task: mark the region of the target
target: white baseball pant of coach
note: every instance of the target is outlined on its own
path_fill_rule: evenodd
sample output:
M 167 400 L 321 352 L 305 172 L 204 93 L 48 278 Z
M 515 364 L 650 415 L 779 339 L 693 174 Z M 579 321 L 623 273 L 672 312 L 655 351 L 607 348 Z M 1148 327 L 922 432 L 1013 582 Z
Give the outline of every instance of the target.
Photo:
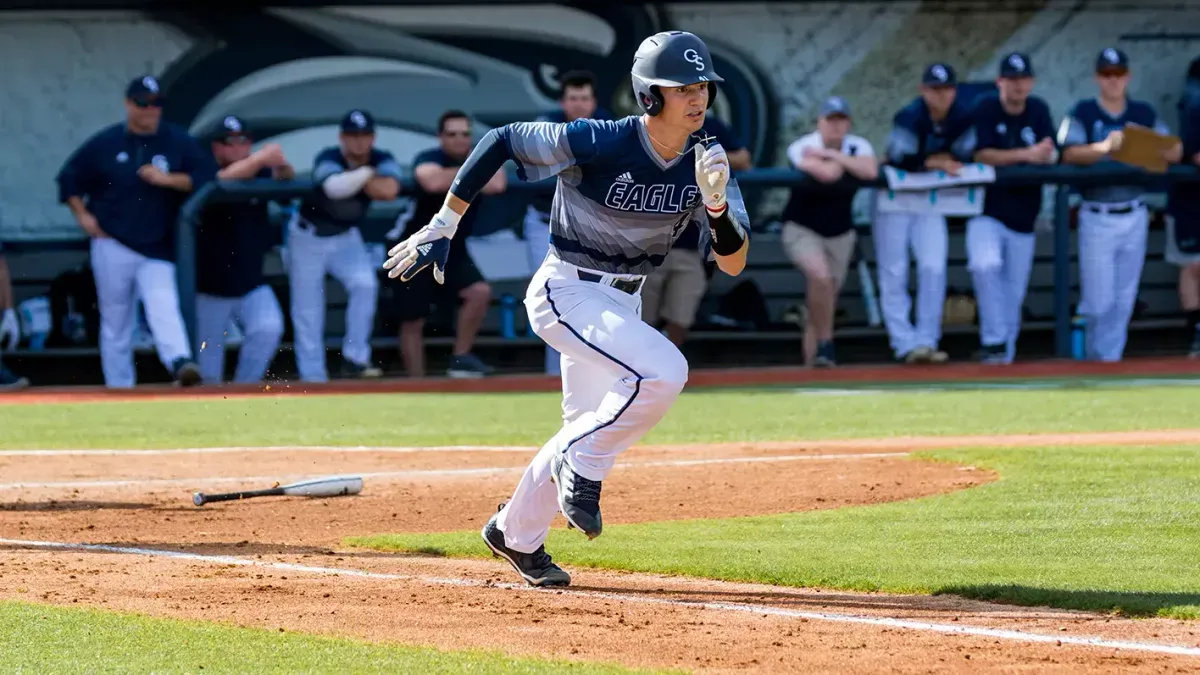
M 872 230 L 876 257 L 881 305 L 892 348 L 898 358 L 920 347 L 936 349 L 940 340 L 945 297 L 948 248 L 947 224 L 944 216 L 936 213 L 887 212 L 874 214 Z M 916 322 L 911 319 L 913 303 L 908 290 L 910 251 L 917 264 Z
M 361 234 L 356 227 L 334 236 L 320 237 L 310 230 L 300 227 L 294 217 L 289 227 L 287 247 L 291 313 L 294 333 L 294 350 L 301 380 L 308 382 L 325 382 L 328 378 L 326 363 L 324 332 L 326 310 L 325 279 L 327 273 L 344 286 L 348 296 L 342 352 L 343 357 L 357 364 L 368 365 L 371 355 L 370 339 L 373 331 L 378 293 L 378 278 Z
M 106 386 L 110 388 L 132 388 L 136 383 L 132 341 L 137 317 L 135 309 L 139 296 L 144 307 L 146 318 L 161 361 L 170 372 L 178 358 L 191 358 L 191 351 L 180 310 L 175 263 L 146 257 L 111 238 L 92 238 L 90 247 L 100 320 L 100 340 L 101 364 Z
M 1136 201 L 1129 203 L 1108 204 L 1084 202 L 1079 209 L 1078 240 L 1081 294 L 1080 313 L 1087 318 L 1086 347 L 1089 360 L 1120 361 L 1126 345 L 1128 326 L 1133 314 L 1146 253 L 1148 233 L 1148 210 L 1142 202 Z M 1110 213 L 1127 208 L 1132 209 L 1126 213 Z
M 197 293 L 196 302 L 197 330 L 201 347 L 197 360 L 204 383 L 221 384 L 224 373 L 226 333 L 231 319 L 236 320 L 242 328 L 244 337 L 240 347 L 238 360 L 233 381 L 240 384 L 256 383 L 262 381 L 277 352 L 284 329 L 284 321 L 281 308 L 271 288 L 265 284 L 240 297 L 221 297 Z
M 985 345 L 1006 344 L 1006 363 L 1015 359 L 1015 349 L 1021 326 L 1023 304 L 1027 291 L 1035 253 L 1036 239 L 1034 234 L 1015 232 L 990 216 L 977 216 L 968 220 L 966 234 L 967 263 L 974 283 L 980 328 L 980 342 Z
M 578 275 L 580 268 L 559 260 L 552 253 L 531 280 L 524 303 L 536 334 L 562 354 L 563 428 L 538 452 L 520 480 L 512 497 L 497 518 L 509 548 L 529 554 L 542 544 L 559 509 L 555 485 L 550 482 L 552 460 L 557 453 L 566 452 L 571 469 L 585 478 L 601 481 L 608 476 L 617 455 L 639 440 L 663 418 L 687 383 L 688 365 L 681 352 L 663 335 L 641 320 L 641 296 L 628 294 L 609 285 L 615 279 L 637 279 L 642 277 L 602 274 L 602 282 L 582 281 Z
M 528 206 L 523 223 L 523 234 L 528 248 L 530 268 L 536 270 L 541 265 L 549 251 L 550 225 L 544 218 L 533 206 Z M 545 370 L 546 374 L 561 375 L 561 360 L 559 352 L 547 344 L 545 355 Z

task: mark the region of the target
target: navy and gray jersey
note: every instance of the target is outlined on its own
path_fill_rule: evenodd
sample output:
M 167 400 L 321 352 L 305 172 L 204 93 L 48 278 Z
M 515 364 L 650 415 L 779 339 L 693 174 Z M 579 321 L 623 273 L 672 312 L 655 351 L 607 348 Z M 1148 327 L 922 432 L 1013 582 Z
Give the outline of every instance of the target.
M 345 199 L 333 199 L 327 196 L 322 188 L 324 181 L 336 174 L 351 170 L 339 146 L 334 146 L 322 150 L 314 161 L 311 179 L 316 186 L 313 192 L 303 199 L 299 212 L 299 217 L 314 227 L 318 236 L 330 236 L 339 234 L 361 224 L 366 217 L 372 199 L 362 191 Z M 366 164 L 375 168 L 375 177 L 390 177 L 402 182 L 401 168 L 389 152 L 372 148 Z
M 976 138 L 976 151 L 987 149 L 1013 150 L 1034 146 L 1047 138 L 1054 139 L 1055 132 L 1049 107 L 1044 100 L 1036 96 L 1029 96 L 1023 110 L 1015 115 L 1009 114 L 1004 108 L 997 94 L 980 97 L 973 110 Z M 1025 186 L 987 186 L 983 214 L 994 218 L 1014 232 L 1032 233 L 1041 210 L 1044 190 L 1041 185 Z
M 663 263 L 674 241 L 692 219 L 708 223 L 695 175 L 694 146 L 701 140 L 693 134 L 683 155 L 667 162 L 655 152 L 641 116 L 631 116 L 615 121 L 584 119 L 562 124 L 539 122 L 510 124 L 499 130 L 509 157 L 515 161 L 520 179 L 534 182 L 558 175 L 558 182 L 550 213 L 551 249 L 558 258 L 577 266 L 608 273 L 646 275 Z M 736 181 L 731 178 L 727 188 L 729 214 L 749 233 L 749 218 Z M 709 228 L 703 228 L 699 248 L 711 255 Z
M 535 191 L 531 204 L 544 218 L 548 219 L 556 187 L 553 182 L 547 181 L 546 185 L 538 187 Z M 539 116 L 535 122 L 565 123 L 568 121 L 564 112 L 560 109 Z M 597 108 L 592 114 L 591 119 L 602 120 L 614 120 L 613 115 L 604 108 Z
M 1059 145 L 1063 148 L 1094 143 L 1103 141 L 1111 131 L 1122 131 L 1128 122 L 1150 128 L 1165 135 L 1170 131 L 1159 118 L 1153 107 L 1146 102 L 1128 99 L 1124 111 L 1118 116 L 1111 115 L 1100 106 L 1095 98 L 1077 101 L 1060 127 Z M 1108 203 L 1123 203 L 1138 199 L 1146 190 L 1142 186 L 1102 186 L 1081 189 L 1080 194 L 1085 201 Z
M 948 153 L 960 162 L 972 162 L 975 134 L 968 107 L 956 99 L 943 120 L 934 121 L 923 99 L 919 97 L 894 115 L 892 129 L 886 141 L 886 162 L 897 168 L 915 172 L 925 170 L 925 162 L 931 155 Z

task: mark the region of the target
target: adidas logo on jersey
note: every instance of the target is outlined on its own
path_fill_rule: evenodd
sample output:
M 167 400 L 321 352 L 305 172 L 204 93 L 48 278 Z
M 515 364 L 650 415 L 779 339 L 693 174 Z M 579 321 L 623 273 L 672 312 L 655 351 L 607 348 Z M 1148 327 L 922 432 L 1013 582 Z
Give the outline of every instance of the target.
M 630 172 L 625 172 L 617 177 L 615 180 L 622 183 L 633 183 L 634 181 L 632 176 Z

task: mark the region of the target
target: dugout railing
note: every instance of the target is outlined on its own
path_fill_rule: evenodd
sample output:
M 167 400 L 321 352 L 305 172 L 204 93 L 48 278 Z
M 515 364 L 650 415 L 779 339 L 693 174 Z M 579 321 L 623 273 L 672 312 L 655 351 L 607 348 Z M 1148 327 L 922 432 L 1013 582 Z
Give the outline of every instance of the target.
M 1191 166 L 1173 166 L 1164 174 L 1153 174 L 1116 162 L 1108 161 L 1087 167 L 1058 165 L 1002 167 L 996 169 L 994 183 L 979 183 L 980 187 L 1031 185 L 1055 185 L 1053 209 L 1054 275 L 1053 309 L 1055 349 L 1058 356 L 1065 358 L 1071 356 L 1071 305 L 1070 212 L 1072 192 L 1080 188 L 1107 185 L 1142 185 L 1152 194 L 1160 194 L 1176 183 L 1200 183 L 1200 171 Z M 283 182 L 264 179 L 251 181 L 214 181 L 204 186 L 187 200 L 180 212 L 177 241 L 178 262 L 177 267 L 181 308 L 194 352 L 200 351 L 195 327 L 196 263 L 194 255 L 197 220 L 204 207 L 212 203 L 244 201 L 254 199 L 285 201 L 301 197 L 316 187 L 307 179 Z M 794 169 L 764 168 L 735 174 L 739 184 L 749 192 L 761 188 L 789 188 L 814 182 L 808 175 Z M 881 176 L 869 182 L 846 176 L 837 183 L 825 185 L 830 190 L 855 190 L 861 188 L 887 188 L 886 182 Z M 509 192 L 527 190 L 536 184 L 510 180 Z

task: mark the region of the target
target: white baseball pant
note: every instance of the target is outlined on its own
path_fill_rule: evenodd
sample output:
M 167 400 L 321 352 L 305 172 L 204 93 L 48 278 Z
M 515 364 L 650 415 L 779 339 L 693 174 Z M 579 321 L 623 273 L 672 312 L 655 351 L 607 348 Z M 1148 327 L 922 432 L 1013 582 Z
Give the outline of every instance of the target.
M 935 213 L 889 213 L 876 213 L 872 228 L 876 256 L 881 306 L 892 349 L 898 359 L 920 347 L 936 349 L 940 340 L 945 297 L 948 248 L 948 236 L 945 216 Z M 910 251 L 917 264 L 917 292 L 915 325 L 911 318 L 913 305 L 908 289 Z
M 191 358 L 191 350 L 180 310 L 175 263 L 146 257 L 111 238 L 93 238 L 90 243 L 91 259 L 100 315 L 100 340 L 101 363 L 106 386 L 110 388 L 130 388 L 137 384 L 132 342 L 136 319 L 136 304 L 140 296 L 160 360 L 169 371 L 180 358 Z
M 1078 241 L 1081 294 L 1080 313 L 1087 318 L 1086 346 L 1088 359 L 1113 362 L 1121 360 L 1126 343 L 1128 328 L 1136 302 L 1146 252 L 1148 232 L 1148 211 L 1143 203 L 1105 204 L 1084 202 L 1079 209 Z M 1129 213 L 1110 213 L 1114 209 L 1130 208 Z
M 550 255 L 531 281 L 524 304 L 536 333 L 562 354 L 563 426 L 536 454 L 497 521 L 509 547 L 522 552 L 533 552 L 543 543 L 558 509 L 556 486 L 550 482 L 552 460 L 557 453 L 565 453 L 568 465 L 580 475 L 599 482 L 608 476 L 617 455 L 639 440 L 663 418 L 687 383 L 688 365 L 680 351 L 664 336 L 641 320 L 641 295 L 631 295 L 607 285 L 616 275 L 603 275 L 605 283 L 583 281 L 578 277 L 579 268 Z
M 295 355 L 301 380 L 308 382 L 324 382 L 328 380 L 325 350 L 324 329 L 326 309 L 325 292 L 326 273 L 339 281 L 346 289 L 348 300 L 345 316 L 345 332 L 341 353 L 344 358 L 359 365 L 367 365 L 371 357 L 370 339 L 373 331 L 378 295 L 378 278 L 359 229 L 353 228 L 333 236 L 319 237 L 310 229 L 302 228 L 294 219 L 290 226 L 287 249 L 291 317 L 293 322 Z
M 221 384 L 224 373 L 226 334 L 231 318 L 239 323 L 244 332 L 233 382 L 241 384 L 261 382 L 277 352 L 284 329 L 284 321 L 282 311 L 272 289 L 265 284 L 240 297 L 226 297 L 198 294 L 196 299 L 197 329 L 201 347 L 197 360 L 204 382 L 210 384 Z
M 528 206 L 523 223 L 523 235 L 527 244 L 530 269 L 537 270 L 545 259 L 549 251 L 550 226 L 541 213 L 532 206 Z M 547 374 L 557 375 L 561 374 L 561 360 L 559 352 L 547 344 L 545 354 L 545 370 Z
M 980 327 L 980 341 L 982 345 L 1006 345 L 1006 362 L 1011 363 L 1015 356 L 1015 349 L 1022 321 L 1022 310 L 1033 265 L 1036 242 L 1034 233 L 1017 233 L 990 216 L 975 216 L 968 221 L 966 235 L 968 266 L 974 282 Z

